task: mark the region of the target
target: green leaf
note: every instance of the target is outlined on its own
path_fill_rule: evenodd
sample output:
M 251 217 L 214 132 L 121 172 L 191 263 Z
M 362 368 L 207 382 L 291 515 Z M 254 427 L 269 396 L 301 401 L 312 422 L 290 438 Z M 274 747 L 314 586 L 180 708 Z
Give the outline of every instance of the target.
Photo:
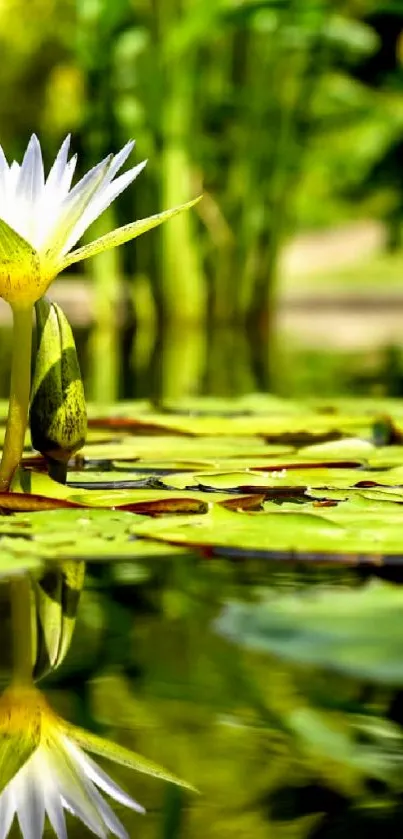
M 183 211 L 189 209 L 199 202 L 202 196 L 199 197 L 182 205 L 170 209 L 144 219 L 139 220 L 124 226 L 113 231 L 80 248 L 73 251 L 64 258 L 59 268 L 60 271 L 73 264 L 125 243 L 163 223 Z
M 331 441 L 304 447 L 300 452 L 304 456 L 317 459 L 330 458 L 342 460 L 351 460 L 356 459 L 365 461 L 376 451 L 375 446 L 368 441 L 360 438 L 347 437 L 341 440 Z
M 27 470 L 19 469 L 12 483 L 13 492 L 2 496 L 4 506 L 15 511 L 24 510 L 28 511 L 49 509 L 78 508 L 117 509 L 139 513 L 199 513 L 207 511 L 212 499 L 210 494 L 202 491 L 172 491 L 168 488 L 154 489 L 142 488 L 124 489 L 108 488 L 109 473 L 103 475 L 105 488 L 101 490 L 72 487 L 55 482 L 47 475 Z M 230 494 L 223 492 L 214 497 L 216 501 L 230 507 L 234 505 L 240 508 L 256 507 L 256 500 L 245 494 L 241 495 L 236 499 Z
M 215 505 L 205 516 L 186 516 L 156 519 L 133 525 L 132 529 L 136 534 L 179 544 L 216 547 L 219 554 L 221 548 L 231 548 L 259 553 L 263 552 L 303 550 L 309 545 L 312 550 L 325 550 L 331 547 L 335 552 L 340 542 L 343 550 L 345 534 L 344 528 L 326 517 L 304 512 L 283 512 L 279 509 L 269 514 L 260 513 L 234 512 Z
M 134 539 L 131 530 L 134 521 L 140 521 L 144 518 L 125 511 L 93 510 L 73 510 L 67 509 L 14 515 L 4 520 L 0 518 L 1 555 L 0 564 L 0 576 L 7 578 L 25 571 L 40 572 L 45 565 L 51 567 L 56 565 L 58 574 L 62 574 L 64 578 L 63 603 L 68 608 L 70 589 L 77 590 L 77 579 L 80 575 L 80 560 L 102 562 L 132 561 L 142 559 L 149 559 L 189 553 L 184 549 L 142 539 Z M 55 607 L 55 620 L 62 618 Z M 58 647 L 55 652 L 56 657 L 63 654 Z M 67 624 L 62 630 L 62 635 L 66 637 Z M 52 595 L 57 602 L 57 590 Z M 72 564 L 68 565 L 68 560 L 75 560 Z M 55 647 L 51 642 L 49 648 Z

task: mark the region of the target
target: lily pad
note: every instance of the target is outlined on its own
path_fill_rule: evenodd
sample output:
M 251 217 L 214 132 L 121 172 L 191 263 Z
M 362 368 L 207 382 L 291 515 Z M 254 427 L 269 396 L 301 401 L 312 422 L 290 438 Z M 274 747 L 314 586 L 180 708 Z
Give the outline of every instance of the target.
M 7 529 L 3 526 L 0 531 L 0 542 L 2 559 L 0 565 L 0 575 L 5 576 L 26 570 L 40 570 L 47 563 L 61 563 L 67 560 L 104 561 L 122 561 L 144 559 L 182 553 L 186 553 L 186 550 L 133 537 L 131 528 L 135 519 L 143 519 L 128 512 L 101 510 L 72 510 L 68 509 L 27 515 L 17 514 L 9 519 Z
M 0 496 L 0 502 L 16 512 L 53 509 L 77 508 L 117 509 L 139 513 L 159 514 L 164 513 L 197 513 L 206 512 L 212 500 L 209 493 L 197 492 L 170 491 L 166 488 L 156 489 L 124 489 L 108 488 L 108 473 L 105 474 L 105 488 L 101 490 L 89 490 L 60 484 L 52 480 L 48 475 L 20 469 L 13 480 L 13 492 Z M 224 492 L 214 500 L 226 506 L 241 508 L 254 507 L 260 501 L 245 494 L 234 502 L 233 497 Z
M 293 559 L 297 556 L 308 561 L 334 561 L 353 564 L 361 562 L 379 564 L 385 554 L 392 561 L 403 562 L 403 549 L 401 539 L 401 517 L 393 513 L 375 518 L 368 515 L 368 510 L 360 512 L 354 511 L 348 516 L 334 512 L 338 507 L 315 507 L 311 504 L 300 509 L 281 508 L 274 504 L 263 512 L 234 512 L 215 506 L 205 516 L 170 517 L 134 524 L 132 529 L 137 534 L 179 545 L 198 547 L 220 555 L 239 557 L 247 555 L 264 556 L 281 559 Z
M 204 554 L 240 557 L 251 555 L 270 558 L 355 563 L 401 562 L 403 558 L 400 530 L 400 513 L 403 502 L 403 449 L 399 428 L 403 428 L 403 402 L 399 400 L 309 400 L 299 403 L 268 394 L 251 394 L 235 399 L 195 397 L 167 401 L 157 406 L 140 400 L 100 408 L 89 405 L 90 429 L 86 445 L 71 461 L 66 486 L 49 479 L 44 458 L 26 448 L 23 468 L 16 474 L 11 491 L 0 498 L 3 513 L 18 513 L 0 517 L 0 536 L 32 540 L 31 525 L 36 515 L 47 515 L 66 512 L 79 517 L 89 512 L 131 514 L 131 536 L 140 535 L 143 545 L 153 543 L 199 548 Z M 136 553 L 125 535 L 112 536 L 113 551 L 109 552 L 104 532 L 93 532 L 87 540 L 80 530 L 69 535 L 66 557 L 90 558 L 92 546 L 94 557 L 132 556 Z M 64 554 L 63 541 L 66 536 L 56 528 L 49 531 L 48 545 L 41 545 L 41 558 Z M 6 403 L 0 405 L 0 418 L 6 418 Z

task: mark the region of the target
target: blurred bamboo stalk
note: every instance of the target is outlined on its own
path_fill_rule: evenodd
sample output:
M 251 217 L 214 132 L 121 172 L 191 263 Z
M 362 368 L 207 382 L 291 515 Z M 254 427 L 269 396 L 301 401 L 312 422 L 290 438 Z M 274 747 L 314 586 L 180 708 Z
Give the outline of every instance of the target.
M 327 0 L 318 5 L 318 14 L 315 29 L 295 51 L 295 55 L 288 55 L 286 48 L 287 40 L 284 36 L 285 28 L 300 25 L 301 8 L 296 0 L 289 0 L 282 16 L 278 16 L 278 24 L 275 36 L 277 43 L 277 55 L 274 60 L 272 70 L 277 93 L 275 101 L 276 125 L 270 165 L 270 174 L 261 190 L 261 207 L 260 220 L 249 242 L 245 261 L 246 281 L 250 294 L 245 313 L 250 330 L 258 339 L 254 345 L 266 355 L 263 364 L 266 368 L 265 380 L 270 382 L 272 388 L 277 389 L 276 381 L 280 373 L 277 340 L 277 305 L 279 257 L 287 235 L 294 208 L 294 196 L 297 184 L 303 168 L 304 154 L 310 135 L 310 120 L 312 101 L 324 69 L 325 55 L 323 35 L 330 10 Z M 258 191 L 262 173 L 261 160 L 252 161 L 251 182 Z
M 179 330 L 177 321 L 172 320 L 164 325 L 158 337 L 159 341 L 158 352 L 155 356 L 154 373 L 153 377 L 155 384 L 154 396 L 157 401 L 180 398 L 185 394 L 194 394 L 199 393 L 204 373 L 206 353 L 206 331 L 203 324 L 183 324 Z
M 203 178 L 207 181 L 206 196 L 195 212 L 179 216 L 125 256 L 125 266 L 133 276 L 143 276 L 152 291 L 158 327 L 173 335 L 171 324 L 180 324 L 178 335 L 185 335 L 188 325 L 209 322 L 210 336 L 218 324 L 249 325 L 256 355 L 252 362 L 261 380 L 273 382 L 277 371 L 276 322 L 279 256 L 292 224 L 296 192 L 312 130 L 312 103 L 328 63 L 326 26 L 339 5 L 326 0 L 287 0 L 257 9 L 253 3 L 229 3 L 225 0 L 154 0 L 135 9 L 129 0 L 121 0 L 114 9 L 104 0 L 85 0 L 80 23 L 87 48 L 81 52 L 83 69 L 87 76 L 90 101 L 85 126 L 93 152 L 107 152 L 126 136 L 130 124 L 141 142 L 141 157 L 149 148 L 152 156 L 143 189 L 135 197 L 137 216 L 182 202 L 201 190 Z M 117 298 L 120 287 L 118 255 L 111 252 L 94 261 L 97 325 L 93 341 L 94 373 L 93 397 L 99 401 L 116 399 L 119 374 L 117 351 Z M 132 287 L 138 323 L 143 317 L 143 303 L 136 303 L 139 290 Z M 133 350 L 141 368 L 144 340 Z M 101 221 L 108 229 L 114 222 L 107 214 Z M 116 43 L 125 43 L 123 52 L 116 51 Z M 100 105 L 93 93 L 100 91 Z
M 121 307 L 121 270 L 119 249 L 112 249 L 93 258 L 89 268 L 94 286 L 94 324 L 90 340 L 90 375 L 91 389 L 90 396 L 91 400 L 99 404 L 106 404 L 117 400 L 119 396 L 120 368 L 119 333 L 119 311 Z M 109 208 L 96 223 L 95 236 L 100 236 L 117 226 L 113 209 Z
M 257 323 L 263 318 L 269 322 L 276 300 L 275 289 L 279 254 L 287 232 L 293 204 L 293 194 L 302 170 L 303 156 L 309 136 L 309 122 L 312 100 L 323 69 L 322 37 L 329 9 L 326 3 L 322 3 L 322 15 L 318 22 L 316 31 L 293 61 L 287 56 L 281 31 L 281 26 L 297 25 L 299 10 L 296 0 L 290 0 L 288 8 L 289 15 L 281 20 L 278 32 L 279 41 L 281 45 L 276 74 L 279 85 L 278 116 L 270 175 L 265 195 L 263 195 L 269 215 L 269 224 L 266 230 L 262 227 L 256 234 L 252 247 L 255 264 L 253 290 L 248 313 L 250 318 Z
M 161 286 L 163 313 L 163 319 L 167 321 L 181 321 L 188 324 L 204 322 L 206 315 L 206 285 L 201 266 L 196 237 L 194 214 L 183 212 L 162 228 L 162 245 Z M 181 140 L 179 125 L 188 106 L 185 96 L 180 96 L 177 89 L 164 104 L 164 144 L 161 161 L 162 201 L 163 207 L 169 207 L 188 199 L 191 194 L 192 179 L 190 165 L 185 145 Z M 175 130 L 179 133 L 176 139 Z
M 176 23 L 181 11 L 179 0 L 153 0 L 153 10 L 155 18 L 154 45 L 160 61 L 160 123 L 161 149 L 160 164 L 161 202 L 163 207 L 173 206 L 191 197 L 193 184 L 192 166 L 189 150 L 192 127 L 194 103 L 193 83 L 195 68 L 191 55 L 176 54 L 165 47 L 165 40 Z M 160 265 L 161 275 L 160 286 L 162 314 L 163 321 L 180 321 L 188 324 L 204 322 L 206 315 L 207 291 L 197 237 L 195 213 L 179 215 L 161 229 L 162 248 Z

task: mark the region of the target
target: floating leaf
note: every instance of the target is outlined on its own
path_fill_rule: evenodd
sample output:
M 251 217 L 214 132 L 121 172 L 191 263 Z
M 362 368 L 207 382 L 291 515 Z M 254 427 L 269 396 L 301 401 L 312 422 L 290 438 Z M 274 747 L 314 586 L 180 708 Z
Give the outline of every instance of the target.
M 102 510 L 75 510 L 67 509 L 30 514 L 16 514 L 5 522 L 0 520 L 0 542 L 1 546 L 0 575 L 7 577 L 25 571 L 39 571 L 44 565 L 57 563 L 61 568 L 66 568 L 67 560 L 83 561 L 119 561 L 161 557 L 186 553 L 186 550 L 134 537 L 131 530 L 134 521 L 142 521 L 142 516 L 135 516 L 129 512 Z

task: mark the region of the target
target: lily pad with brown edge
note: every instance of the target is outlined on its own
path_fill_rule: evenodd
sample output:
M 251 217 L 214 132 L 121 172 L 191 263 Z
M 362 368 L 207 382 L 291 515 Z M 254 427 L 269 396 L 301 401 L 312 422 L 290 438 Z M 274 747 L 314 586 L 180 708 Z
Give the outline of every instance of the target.
M 20 470 L 13 480 L 13 493 L 8 494 L 7 498 L 13 510 L 58 509 L 67 507 L 127 510 L 136 513 L 147 513 L 151 515 L 163 513 L 197 513 L 206 512 L 212 501 L 210 493 L 196 492 L 170 491 L 166 489 L 108 489 L 100 490 L 78 489 L 55 482 L 46 474 Z M 239 507 L 256 507 L 260 500 L 246 494 L 235 502 L 231 494 L 223 492 L 215 499 L 217 503 Z
M 133 525 L 133 532 L 154 539 L 159 539 L 173 544 L 197 547 L 214 554 L 230 557 L 255 556 L 271 558 L 316 561 L 338 562 L 350 564 L 366 563 L 380 564 L 385 556 L 394 562 L 403 562 L 403 549 L 401 539 L 401 521 L 395 517 L 390 518 L 381 516 L 373 520 L 367 515 L 348 518 L 332 517 L 333 508 L 290 509 L 286 509 L 273 505 L 269 512 L 233 512 L 214 505 L 205 516 L 166 517 Z

